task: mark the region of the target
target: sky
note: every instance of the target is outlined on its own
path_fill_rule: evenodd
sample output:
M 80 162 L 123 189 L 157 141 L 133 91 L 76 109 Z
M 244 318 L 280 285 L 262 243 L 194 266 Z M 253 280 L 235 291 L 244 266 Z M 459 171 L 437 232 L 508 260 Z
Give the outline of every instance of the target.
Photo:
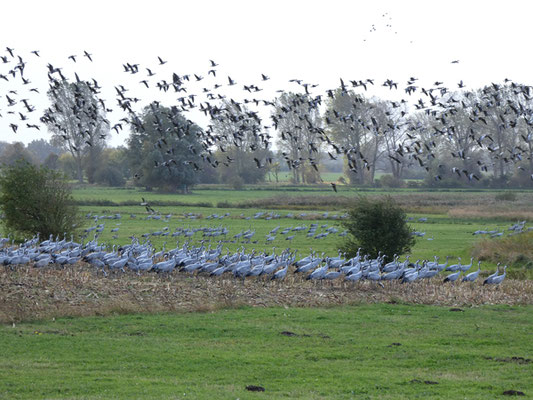
M 204 77 L 202 81 L 190 84 L 189 93 L 199 92 L 216 80 L 208 74 L 211 59 L 217 62 L 217 80 L 224 84 L 219 92 L 235 98 L 243 97 L 242 85 L 254 83 L 262 88 L 261 98 L 272 100 L 279 90 L 301 90 L 288 80 L 301 79 L 307 83 L 320 85 L 313 92 L 318 94 L 339 86 L 340 81 L 375 79 L 376 86 L 369 88 L 369 96 L 398 96 L 403 93 L 389 93 L 380 84 L 387 79 L 397 81 L 403 88 L 410 77 L 416 77 L 419 87 L 431 87 L 436 80 L 453 89 L 461 79 L 469 89 L 508 79 L 533 86 L 533 55 L 529 41 L 533 1 L 352 1 L 330 0 L 326 1 L 272 0 L 266 1 L 212 0 L 178 1 L 100 1 L 82 2 L 51 0 L 47 1 L 21 0 L 4 4 L 0 26 L 0 55 L 8 57 L 8 46 L 27 63 L 25 75 L 32 82 L 24 86 L 19 78 L 0 81 L 0 140 L 29 142 L 39 138 L 49 139 L 50 135 L 43 125 L 40 130 L 26 128 L 26 121 L 21 121 L 18 112 L 24 110 L 21 102 L 9 108 L 6 94 L 19 99 L 27 98 L 36 109 L 29 117 L 29 123 L 37 123 L 44 109 L 50 105 L 46 95 L 48 63 L 61 68 L 72 80 L 76 71 L 81 79 L 95 78 L 103 88 L 101 96 L 114 112 L 107 115 L 113 125 L 123 116 L 116 107 L 114 86 L 121 84 L 130 89 L 129 94 L 141 98 L 138 108 L 156 98 L 167 105 L 176 104 L 176 93 L 164 94 L 153 88 L 158 78 L 170 81 L 173 72 L 182 75 L 195 73 Z M 141 72 L 133 76 L 122 71 L 125 62 L 139 64 Z M 127 137 L 127 131 L 111 134 L 110 145 L 121 145 Z M 148 90 L 139 82 L 147 76 L 145 67 L 156 73 Z M 6 74 L 16 61 L 0 65 L 0 74 Z M 190 118 L 201 125 L 208 123 L 199 115 L 190 114 Z M 93 62 L 82 56 L 84 49 L 92 54 Z M 228 87 L 227 75 L 239 83 Z M 10 122 L 20 126 L 15 134 L 10 127 Z M 261 81 L 261 73 L 271 78 L 265 82 Z M 32 54 L 32 50 L 40 50 L 40 58 Z M 159 66 L 158 55 L 167 63 Z M 67 58 L 76 54 L 76 63 Z M 40 93 L 30 92 L 30 87 L 38 89 Z

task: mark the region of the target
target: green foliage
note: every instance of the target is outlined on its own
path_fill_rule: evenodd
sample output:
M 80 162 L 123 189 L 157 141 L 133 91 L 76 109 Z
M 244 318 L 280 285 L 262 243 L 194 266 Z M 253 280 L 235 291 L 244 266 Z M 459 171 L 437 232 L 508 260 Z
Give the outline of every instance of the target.
M 94 177 L 95 182 L 107 185 L 108 186 L 117 187 L 124 186 L 125 180 L 120 170 L 116 166 L 108 164 L 96 170 Z
M 314 183 L 321 179 L 317 179 L 318 173 L 306 173 L 306 166 L 311 168 L 310 163 L 313 159 L 317 159 L 321 148 L 321 143 L 320 136 L 317 130 L 311 127 L 321 125 L 319 110 L 314 100 L 307 94 L 287 92 L 280 95 L 275 101 L 275 110 L 272 117 L 275 122 L 277 129 L 281 134 L 277 144 L 282 153 L 287 154 L 289 159 L 300 161 L 295 165 L 291 165 L 292 183 Z M 303 124 L 299 115 L 306 115 L 307 123 Z M 291 113 L 286 111 L 291 109 Z M 307 181 L 310 177 L 311 182 Z
M 129 170 L 127 166 L 127 158 L 126 149 L 122 147 L 116 148 L 104 149 L 98 157 L 99 162 L 94 173 L 94 181 L 97 183 L 115 187 L 120 187 L 124 186 L 126 181 L 125 177 L 129 175 Z
M 403 254 L 410 251 L 415 242 L 411 229 L 406 222 L 406 215 L 402 209 L 396 205 L 392 198 L 387 196 L 381 200 L 370 200 L 364 197 L 360 197 L 356 204 L 349 212 L 349 216 L 347 220 L 343 221 L 343 225 L 351 236 L 344 245 L 343 249 L 352 257 L 360 246 L 362 254 L 368 254 L 372 257 L 377 257 L 380 251 L 390 259 L 395 254 Z
M 33 154 L 25 148 L 24 144 L 20 142 L 14 142 L 16 143 L 6 145 L 1 154 L 0 155 L 0 163 L 9 165 L 13 165 L 20 161 L 36 164 L 37 160 Z
M 224 152 L 216 151 L 216 157 L 219 162 L 218 167 L 219 181 L 222 183 L 232 184 L 234 176 L 238 176 L 244 184 L 255 184 L 264 181 L 267 171 L 267 167 L 258 168 L 254 158 L 260 159 L 264 161 L 271 153 L 265 149 L 260 149 L 253 151 L 240 148 L 235 146 L 231 146 Z M 233 160 L 230 164 L 227 162 L 227 156 Z
M 197 182 L 196 172 L 201 169 L 202 162 L 200 157 L 201 147 L 199 137 L 201 133 L 201 128 L 180 114 L 176 108 L 171 109 L 152 103 L 150 107 L 146 107 L 141 119 L 135 127 L 128 140 L 127 156 L 133 173 L 136 177 L 136 183 L 150 189 L 154 187 L 167 192 L 174 192 L 178 190 L 185 193 L 189 191 L 191 186 Z
M 42 165 L 47 168 L 55 170 L 59 168 L 59 157 L 58 155 L 54 153 L 50 153 L 46 158 L 43 163 Z
M 69 153 L 62 153 L 58 158 L 57 162 L 57 166 L 65 175 L 71 179 L 77 179 L 77 163 L 74 157 Z
M 244 186 L 244 179 L 239 175 L 235 175 L 231 177 L 230 177 L 228 182 L 233 189 L 238 190 L 242 190 Z
M 472 247 L 472 255 L 480 260 L 495 263 L 500 263 L 518 268 L 533 268 L 533 232 L 525 232 L 518 234 L 497 239 L 489 238 L 484 238 L 476 242 Z
M 397 178 L 390 174 L 386 174 L 382 176 L 376 181 L 377 186 L 379 186 L 387 188 L 398 188 L 403 187 L 404 183 L 401 179 Z
M 261 139 L 262 135 L 258 134 L 262 128 L 257 116 L 244 105 L 239 105 L 230 101 L 224 100 L 219 110 L 220 116 L 213 120 L 213 132 L 220 137 L 220 150 L 215 152 L 218 173 L 220 182 L 231 184 L 233 175 L 238 175 L 246 185 L 265 181 L 268 165 L 258 169 L 257 160 L 262 164 L 267 164 L 266 160 L 272 157 L 270 150 L 265 146 L 265 142 Z
M 32 165 L 26 162 L 19 162 L 12 166 L 4 166 L 1 171 L 0 178 L 0 208 L 4 215 L 4 226 L 7 231 L 18 236 L 27 237 L 39 233 L 43 239 L 51 235 L 73 234 L 80 220 L 78 210 L 72 203 L 71 190 L 63 175 L 59 172 Z
M 62 149 L 53 145 L 49 141 L 42 139 L 37 139 L 30 142 L 26 147 L 27 150 L 33 154 L 33 155 L 39 163 L 44 163 L 47 158 L 52 154 L 55 154 L 57 158 L 57 156 L 63 153 Z

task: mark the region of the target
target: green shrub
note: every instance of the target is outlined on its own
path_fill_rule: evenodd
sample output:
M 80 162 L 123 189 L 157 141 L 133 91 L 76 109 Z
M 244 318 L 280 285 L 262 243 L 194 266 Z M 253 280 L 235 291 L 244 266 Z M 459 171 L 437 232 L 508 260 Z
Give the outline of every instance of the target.
M 74 234 L 81 220 L 77 208 L 73 204 L 71 190 L 63 174 L 43 167 L 38 167 L 26 162 L 19 162 L 12 166 L 3 166 L 0 175 L 0 208 L 4 215 L 4 226 L 6 230 L 19 238 L 26 237 L 39 233 L 43 239 L 51 235 Z
M 356 204 L 348 213 L 348 217 L 343 223 L 344 228 L 348 231 L 349 236 L 342 248 L 350 257 L 355 255 L 359 246 L 363 254 L 368 254 L 372 257 L 377 257 L 380 251 L 391 259 L 394 254 L 400 255 L 410 251 L 415 242 L 412 232 L 406 221 L 406 216 L 403 210 L 395 203 L 391 197 L 387 196 L 382 199 L 369 199 L 364 197 L 360 197 Z
M 379 179 L 379 183 L 380 187 L 391 188 L 400 188 L 404 186 L 404 184 L 403 180 L 396 178 L 392 175 L 388 174 L 386 174 L 380 177 Z
M 500 201 L 515 201 L 517 200 L 517 196 L 516 193 L 512 192 L 502 192 L 495 195 L 495 200 Z
M 242 190 L 244 187 L 244 180 L 241 176 L 237 175 L 234 175 L 230 178 L 229 178 L 228 182 L 231 187 L 236 190 Z
M 121 187 L 125 185 L 125 180 L 120 170 L 115 166 L 107 165 L 97 169 L 94 176 L 94 180 L 98 183 L 107 185 L 113 187 Z
M 410 180 L 406 181 L 407 188 L 421 188 L 423 185 L 423 180 Z
M 227 201 L 222 201 L 217 203 L 217 208 L 231 208 L 232 206 L 232 204 Z

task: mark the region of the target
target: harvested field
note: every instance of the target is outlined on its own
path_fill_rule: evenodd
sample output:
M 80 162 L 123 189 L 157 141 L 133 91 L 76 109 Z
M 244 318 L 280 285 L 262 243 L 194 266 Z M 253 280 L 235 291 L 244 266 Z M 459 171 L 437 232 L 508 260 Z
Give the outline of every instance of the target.
M 169 276 L 150 274 L 138 276 L 130 272 L 108 276 L 96 275 L 94 270 L 84 265 L 69 269 L 37 269 L 30 267 L 19 268 L 15 271 L 4 268 L 0 269 L 0 322 L 6 323 L 66 316 L 109 315 L 119 313 L 133 313 L 209 311 L 246 305 L 259 307 L 280 306 L 300 307 L 331 306 L 345 304 L 386 302 L 441 305 L 453 307 L 466 307 L 487 304 L 533 304 L 533 281 L 506 280 L 500 287 L 482 286 L 482 281 L 471 284 L 445 284 L 439 279 L 402 285 L 395 282 L 385 282 L 384 289 L 372 282 L 347 283 L 343 282 L 312 282 L 303 280 L 302 276 L 290 273 L 285 281 L 279 282 L 256 280 L 243 282 L 228 276 L 221 279 L 199 276 L 192 276 L 179 272 L 174 272 Z

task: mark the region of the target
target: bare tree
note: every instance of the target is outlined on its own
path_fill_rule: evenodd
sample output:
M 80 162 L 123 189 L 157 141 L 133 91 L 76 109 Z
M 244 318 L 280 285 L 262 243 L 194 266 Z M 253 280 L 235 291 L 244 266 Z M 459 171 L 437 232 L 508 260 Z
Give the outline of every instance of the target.
M 322 132 L 320 114 L 318 107 L 320 99 L 314 99 L 308 94 L 284 93 L 276 99 L 274 112 L 271 117 L 280 135 L 278 142 L 279 146 L 292 174 L 294 183 L 306 183 L 320 179 L 318 166 L 320 161 L 319 155 L 322 144 Z
M 264 180 L 265 175 L 272 161 L 271 153 L 269 149 L 269 136 L 263 130 L 260 119 L 256 113 L 249 110 L 245 105 L 232 101 L 224 100 L 218 108 L 211 107 L 211 120 L 212 124 L 209 129 L 219 147 L 217 154 L 217 161 L 221 178 L 226 181 L 236 175 L 240 176 L 245 183 L 254 183 Z
M 109 124 L 105 117 L 105 109 L 97 97 L 98 92 L 90 83 L 83 81 L 71 83 L 64 79 L 60 81 L 53 79 L 48 94 L 53 105 L 45 111 L 41 121 L 47 125 L 52 134 L 52 144 L 61 146 L 71 153 L 76 162 L 77 170 L 77 178 L 79 182 L 83 183 L 83 158 L 87 156 L 89 168 L 96 163 L 96 155 L 100 148 L 104 146 L 106 137 L 109 130 Z
M 346 154 L 349 182 L 363 184 L 367 175 L 368 182 L 373 182 L 375 167 L 378 157 L 382 151 L 380 146 L 384 138 L 384 133 L 390 122 L 389 118 L 386 103 L 370 101 L 352 91 L 340 88 L 335 91 L 330 92 L 326 111 L 324 116 L 327 131 L 335 142 L 332 147 L 337 154 Z

